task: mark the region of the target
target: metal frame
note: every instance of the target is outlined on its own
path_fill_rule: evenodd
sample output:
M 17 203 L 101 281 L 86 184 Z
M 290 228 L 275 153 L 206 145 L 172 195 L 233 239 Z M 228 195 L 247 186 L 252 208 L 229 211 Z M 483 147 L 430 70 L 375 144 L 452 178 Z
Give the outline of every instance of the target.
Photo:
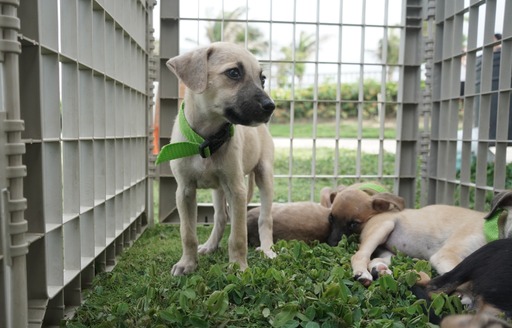
M 248 10 L 241 18 L 215 17 L 208 12 L 200 9 L 208 5 L 201 1 L 186 2 L 187 16 L 180 15 L 180 0 L 172 0 L 162 4 L 161 12 L 162 38 L 161 43 L 160 102 L 160 145 L 168 144 L 172 125 L 180 98 L 178 82 L 165 66 L 165 60 L 179 54 L 181 36 L 180 27 L 189 38 L 197 37 L 197 45 L 202 45 L 201 34 L 206 23 L 217 22 L 224 24 L 237 23 L 245 27 L 246 37 L 250 26 L 260 26 L 268 33 L 269 50 L 258 58 L 267 69 L 266 73 L 269 78 L 269 91 L 276 87 L 275 68 L 281 64 L 291 65 L 294 73 L 296 64 L 305 64 L 313 69 L 313 98 L 305 100 L 295 93 L 299 88 L 294 78 L 290 82 L 290 99 L 274 99 L 290 103 L 290 134 L 288 146 L 288 173 L 275 173 L 275 179 L 287 179 L 289 187 L 287 201 L 314 200 L 326 180 L 334 187 L 345 178 L 357 180 L 373 179 L 393 181 L 395 191 L 405 198 L 407 205 L 414 206 L 416 198 L 417 158 L 419 137 L 418 126 L 408 122 L 419 120 L 422 53 L 422 40 L 423 4 L 422 0 L 401 1 L 401 23 L 397 25 L 388 21 L 391 0 L 386 0 L 378 3 L 383 6 L 382 22 L 366 22 L 365 13 L 377 3 L 366 0 L 362 1 L 360 15 L 351 13 L 345 8 L 347 1 L 340 1 L 333 7 L 331 2 L 319 0 L 307 3 L 312 9 L 309 16 L 300 15 L 298 7 L 306 5 L 302 0 L 288 0 L 289 12 L 275 11 L 275 3 L 271 1 L 257 2 L 248 0 L 239 2 L 239 6 L 268 8 L 268 12 L 261 17 L 257 17 Z M 367 70 L 377 70 L 381 94 L 385 95 L 388 82 L 386 72 L 389 65 L 373 61 L 369 57 L 366 49 L 365 38 L 370 32 L 381 31 L 384 54 L 387 57 L 388 35 L 391 30 L 398 30 L 401 38 L 401 52 L 397 65 L 398 71 L 399 91 L 397 100 L 388 99 L 384 96 L 374 103 L 382 109 L 389 104 L 397 104 L 397 140 L 386 139 L 384 135 L 385 122 L 383 109 L 378 113 L 380 135 L 377 141 L 379 164 L 375 172 L 369 174 L 360 170 L 365 151 L 366 140 L 362 137 L 363 108 L 370 103 L 364 99 L 363 83 L 367 76 Z M 317 174 L 316 152 L 322 146 L 317 136 L 318 108 L 327 101 L 319 96 L 320 72 L 327 67 L 333 67 L 332 75 L 338 86 L 334 103 L 336 107 L 336 136 L 333 140 L 333 164 L 332 175 Z M 359 84 L 358 107 L 358 130 L 355 166 L 352 172 L 341 172 L 340 165 L 345 159 L 340 157 L 339 150 L 343 147 L 340 131 L 342 105 L 348 101 L 342 97 L 341 86 L 346 80 L 347 69 L 356 66 Z M 299 141 L 294 134 L 295 113 L 297 105 L 306 102 L 312 105 L 312 157 L 310 174 L 297 174 L 293 159 Z M 290 61 L 280 59 L 273 51 L 274 41 L 278 36 L 277 30 L 288 29 L 293 36 L 298 36 L 301 29 L 311 30 L 319 44 L 311 58 L 306 60 L 298 58 L 295 53 L 296 37 L 290 37 L 293 55 Z M 165 196 L 159 204 L 159 221 L 179 222 L 174 201 L 176 184 L 167 164 L 157 167 L 160 184 L 160 195 Z M 359 58 L 351 61 L 343 56 L 343 47 L 352 47 L 343 38 L 354 29 L 360 30 L 363 39 L 354 46 Z M 396 142 L 396 158 L 394 174 L 384 174 L 383 161 L 385 145 Z M 322 49 L 321 33 L 327 30 L 339 37 L 328 40 L 338 44 L 336 53 L 327 57 Z M 309 181 L 311 199 L 297 199 L 293 193 L 294 185 L 298 179 Z M 213 216 L 211 204 L 199 204 L 198 222 L 211 223 Z M 322 17 L 326 9 L 330 12 L 335 12 L 339 19 L 327 21 Z M 217 3 L 225 11 L 224 0 Z M 244 45 L 248 47 L 247 37 Z
M 423 174 L 424 188 L 429 190 L 428 197 L 422 203 L 439 203 L 456 204 L 467 207 L 474 203 L 474 209 L 483 210 L 488 209 L 493 194 L 506 188 L 505 182 L 507 177 L 507 151 L 510 152 L 512 129 L 511 77 L 512 25 L 508 18 L 512 13 L 512 2 L 499 0 L 477 1 L 439 1 L 429 1 L 429 15 L 427 19 L 430 26 L 429 44 L 434 44 L 432 55 L 428 57 L 427 77 L 431 77 L 427 90 L 427 99 L 431 99 L 431 114 L 430 155 Z M 493 40 L 495 32 L 501 32 L 503 36 L 501 40 Z M 489 178 L 487 172 L 490 166 L 494 166 L 493 176 Z M 500 56 L 497 55 L 496 47 L 501 47 Z
M 150 149 L 150 131 L 154 73 L 151 69 L 153 43 L 152 16 L 153 0 L 61 0 L 17 1 L 0 1 L 0 27 L 3 33 L 0 42 L 0 173 L 1 204 L 0 255 L 0 327 L 14 327 L 59 325 L 67 313 L 81 304 L 81 291 L 90 286 L 95 275 L 113 267 L 117 258 L 142 232 L 153 220 L 153 209 Z

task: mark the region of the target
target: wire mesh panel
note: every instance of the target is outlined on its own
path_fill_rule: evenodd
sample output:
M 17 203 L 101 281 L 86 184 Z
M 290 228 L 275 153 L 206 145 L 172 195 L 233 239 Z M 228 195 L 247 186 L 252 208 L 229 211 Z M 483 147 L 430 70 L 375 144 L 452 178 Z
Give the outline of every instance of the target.
M 169 57 L 215 41 L 227 41 L 239 43 L 251 51 L 261 62 L 268 80 L 268 91 L 276 103 L 277 108 L 269 124 L 276 148 L 275 175 L 275 202 L 318 200 L 321 187 L 352 183 L 361 180 L 378 180 L 404 197 L 409 206 L 413 206 L 416 198 L 417 151 L 421 69 L 422 13 L 423 1 L 382 0 L 340 1 L 325 0 L 309 1 L 301 0 L 187 1 L 174 0 L 162 3 L 161 20 L 162 27 L 161 54 L 161 86 L 160 145 L 168 143 L 173 119 L 182 94 L 178 93 L 178 84 L 164 64 Z M 160 219 L 166 219 L 174 208 L 171 199 L 175 185 L 167 164 L 160 167 L 161 196 L 166 198 L 160 202 Z M 212 202 L 208 192 L 199 194 L 199 202 Z
M 26 263 L 26 291 L 17 290 L 24 298 L 25 303 L 9 303 L 17 314 L 28 308 L 24 321 L 15 327 L 50 325 L 58 325 L 66 312 L 81 303 L 81 291 L 90 285 L 95 275 L 113 265 L 117 256 L 136 239 L 147 225 L 150 203 L 148 173 L 148 123 L 151 92 L 149 74 L 151 18 L 154 1 L 138 0 L 105 1 L 101 0 L 43 0 L 21 2 L 18 12 L 21 22 L 21 38 L 22 49 L 19 65 L 19 84 L 20 116 L 25 122 L 25 131 L 20 135 L 26 143 L 24 162 L 27 166 L 27 174 L 22 185 L 28 206 L 24 216 L 28 224 L 28 253 Z M 1 306 L 0 316 L 3 320 L 6 306 Z M 8 80 L 17 86 L 17 80 Z
M 461 1 L 430 1 L 431 11 L 429 22 L 435 22 L 435 28 L 431 34 L 435 44 L 428 72 L 432 77 L 431 89 L 432 105 L 431 111 L 432 119 L 430 154 L 426 175 L 429 193 L 425 203 L 438 203 L 459 204 L 466 207 L 473 203 L 476 209 L 487 209 L 494 192 L 512 188 L 510 177 L 512 157 L 512 104 L 510 98 L 511 91 L 512 23 L 505 18 L 512 14 L 512 3 L 504 0 L 486 1 Z

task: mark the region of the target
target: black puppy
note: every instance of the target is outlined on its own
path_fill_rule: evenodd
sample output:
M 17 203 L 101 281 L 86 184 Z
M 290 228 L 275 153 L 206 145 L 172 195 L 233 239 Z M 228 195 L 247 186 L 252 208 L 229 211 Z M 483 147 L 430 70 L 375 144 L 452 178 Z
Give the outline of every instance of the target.
M 449 294 L 458 291 L 475 299 L 473 303 L 475 307 L 479 312 L 494 308 L 505 313 L 507 317 L 512 317 L 512 238 L 502 239 L 491 242 L 482 247 L 467 257 L 458 265 L 452 270 L 431 280 L 427 285 L 427 292 L 442 292 Z

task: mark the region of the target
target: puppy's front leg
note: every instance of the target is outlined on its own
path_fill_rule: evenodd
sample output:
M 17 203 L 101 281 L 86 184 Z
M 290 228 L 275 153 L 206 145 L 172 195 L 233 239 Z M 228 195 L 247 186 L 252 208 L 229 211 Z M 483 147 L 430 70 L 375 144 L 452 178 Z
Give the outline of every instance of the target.
M 218 249 L 220 241 L 223 236 L 228 217 L 226 203 L 226 199 L 223 191 L 220 188 L 213 191 L 214 218 L 214 226 L 212 231 L 207 241 L 203 244 L 199 246 L 198 251 L 201 254 L 208 254 L 213 252 Z
M 372 253 L 376 250 L 378 246 L 385 243 L 389 235 L 393 231 L 395 224 L 393 221 L 384 221 L 384 222 L 370 226 L 364 228 L 360 238 L 361 242 L 359 249 L 351 258 L 351 263 L 353 271 L 353 277 L 359 281 L 365 286 L 369 286 L 373 280 L 372 274 L 369 272 L 370 260 Z
M 197 260 L 198 244 L 196 227 L 197 223 L 197 209 L 196 190 L 193 188 L 181 187 L 183 184 L 178 183 L 178 187 L 176 193 L 176 200 L 178 211 L 180 218 L 180 231 L 182 243 L 182 257 L 172 268 L 171 273 L 175 276 L 183 275 L 193 272 L 197 267 Z
M 231 186 L 227 186 L 226 195 L 230 209 L 231 225 L 231 229 L 228 244 L 229 258 L 230 262 L 234 262 L 239 263 L 241 270 L 245 270 L 248 267 L 247 262 L 247 247 L 248 249 L 247 240 L 247 194 L 245 186 L 243 183 L 238 183 Z M 234 179 L 234 181 L 243 181 L 243 179 Z
M 268 163 L 265 162 L 260 164 L 257 171 L 255 174 L 255 180 L 260 192 L 261 205 L 260 209 L 260 213 L 258 221 L 258 225 L 260 242 L 260 247 L 257 249 L 262 251 L 268 258 L 276 258 L 276 253 L 271 248 L 273 244 L 273 220 L 271 212 L 272 211 L 273 193 L 273 171 L 272 162 Z

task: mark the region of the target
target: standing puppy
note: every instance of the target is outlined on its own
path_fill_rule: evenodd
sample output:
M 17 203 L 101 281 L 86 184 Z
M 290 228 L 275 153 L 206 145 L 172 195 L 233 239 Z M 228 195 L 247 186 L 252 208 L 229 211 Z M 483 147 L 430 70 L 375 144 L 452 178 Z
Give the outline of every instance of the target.
M 274 103 L 264 91 L 265 77 L 258 62 L 250 52 L 235 44 L 219 42 L 170 59 L 166 65 L 186 86 L 184 101 L 174 125 L 171 138 L 173 143 L 162 150 L 156 163 L 171 159 L 171 168 L 177 182 L 176 200 L 180 221 L 180 228 L 183 250 L 181 259 L 173 267 L 171 273 L 176 276 L 190 273 L 196 269 L 198 252 L 206 254 L 217 250 L 229 215 L 231 222 L 231 232 L 229 238 L 229 261 L 239 263 L 241 271 L 247 268 L 247 242 L 246 211 L 249 191 L 244 182 L 244 175 L 253 174 L 260 192 L 262 208 L 258 221 L 261 249 L 268 257 L 276 256 L 272 249 L 272 223 L 271 210 L 273 194 L 273 158 L 274 148 L 272 139 L 265 124 L 269 121 L 275 107 Z M 208 241 L 199 246 L 196 232 L 197 210 L 196 192 L 198 188 L 213 188 L 214 216 L 214 227 Z

